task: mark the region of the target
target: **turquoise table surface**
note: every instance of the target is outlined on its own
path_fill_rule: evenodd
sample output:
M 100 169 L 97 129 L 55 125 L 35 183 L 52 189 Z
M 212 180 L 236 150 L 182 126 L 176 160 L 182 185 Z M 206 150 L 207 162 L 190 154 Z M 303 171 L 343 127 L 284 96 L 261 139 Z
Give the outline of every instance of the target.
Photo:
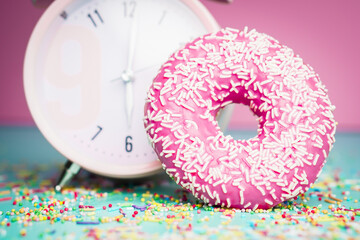
M 264 239 L 360 239 L 360 133 L 337 133 L 335 145 L 318 180 L 308 192 L 269 210 L 246 211 L 238 209 L 230 209 L 206 206 L 192 197 L 190 193 L 184 191 L 163 173 L 147 178 L 135 180 L 126 180 L 110 179 L 83 171 L 60 193 L 55 193 L 53 187 L 61 171 L 66 159 L 49 144 L 35 127 L 0 127 L 0 239 Z M 255 132 L 239 131 L 228 132 L 236 139 L 246 139 L 256 134 Z

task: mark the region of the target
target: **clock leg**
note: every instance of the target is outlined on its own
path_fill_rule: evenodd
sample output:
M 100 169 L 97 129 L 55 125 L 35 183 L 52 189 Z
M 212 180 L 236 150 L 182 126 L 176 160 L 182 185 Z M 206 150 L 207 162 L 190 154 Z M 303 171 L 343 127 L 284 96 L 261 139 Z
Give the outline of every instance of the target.
M 66 162 L 62 173 L 55 187 L 55 191 L 59 192 L 60 190 L 61 192 L 62 187 L 68 183 L 79 171 L 81 168 L 78 164 L 74 163 L 69 160 L 66 161 L 68 162 Z

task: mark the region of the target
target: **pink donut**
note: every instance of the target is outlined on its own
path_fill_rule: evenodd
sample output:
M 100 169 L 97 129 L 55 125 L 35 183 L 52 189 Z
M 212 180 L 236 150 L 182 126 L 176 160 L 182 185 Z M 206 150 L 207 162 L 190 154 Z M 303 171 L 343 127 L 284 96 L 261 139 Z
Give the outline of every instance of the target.
M 293 50 L 281 44 L 271 37 L 246 28 L 242 31 L 227 28 L 215 33 L 206 35 L 196 39 L 172 55 L 162 67 L 149 90 L 145 108 L 144 124 L 151 143 L 159 157 L 167 174 L 174 179 L 177 183 L 207 204 L 249 209 L 267 209 L 307 191 L 317 178 L 333 145 L 336 124 L 333 115 L 334 109 L 318 76 L 309 65 L 304 64 L 302 59 L 294 54 Z M 235 140 L 230 136 L 224 136 L 215 118 L 219 110 L 232 103 L 248 105 L 259 121 L 258 136 L 248 140 Z

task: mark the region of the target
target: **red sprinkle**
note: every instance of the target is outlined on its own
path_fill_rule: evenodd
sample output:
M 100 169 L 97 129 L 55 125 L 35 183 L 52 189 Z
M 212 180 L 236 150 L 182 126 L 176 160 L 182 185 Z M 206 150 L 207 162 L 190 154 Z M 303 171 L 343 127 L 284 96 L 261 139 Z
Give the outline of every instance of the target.
M 103 210 L 106 210 L 106 206 L 103 206 Z
M 111 208 L 112 206 L 112 204 L 109 204 L 108 207 Z
M 8 201 L 12 200 L 12 197 L 3 197 L 5 198 L 0 198 L 0 202 L 4 201 Z
M 188 226 L 191 231 L 192 228 L 192 224 L 190 222 Z

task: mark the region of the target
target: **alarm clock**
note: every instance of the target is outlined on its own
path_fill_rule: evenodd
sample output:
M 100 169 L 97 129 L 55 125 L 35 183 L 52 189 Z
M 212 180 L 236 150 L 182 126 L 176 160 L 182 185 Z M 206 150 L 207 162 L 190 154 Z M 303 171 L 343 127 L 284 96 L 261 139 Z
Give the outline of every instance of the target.
M 26 98 L 31 114 L 37 126 L 48 142 L 73 164 L 67 164 L 67 180 L 81 168 L 100 175 L 117 178 L 130 178 L 148 176 L 161 170 L 161 165 L 147 138 L 143 124 L 143 115 L 146 93 L 161 64 L 177 49 L 196 37 L 219 29 L 217 22 L 198 0 L 57 0 L 50 5 L 38 22 L 32 34 L 27 47 L 24 66 L 24 86 Z M 229 118 L 229 114 L 225 114 L 222 120 L 225 125 Z

